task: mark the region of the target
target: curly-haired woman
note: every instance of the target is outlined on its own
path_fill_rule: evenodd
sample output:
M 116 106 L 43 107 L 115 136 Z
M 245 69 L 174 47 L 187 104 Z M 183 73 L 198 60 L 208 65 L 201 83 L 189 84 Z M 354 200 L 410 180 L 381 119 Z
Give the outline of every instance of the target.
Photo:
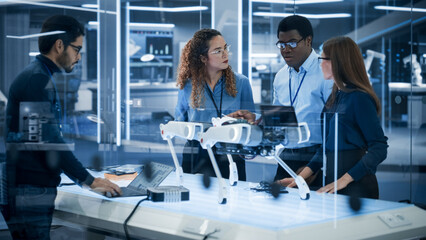
M 250 82 L 246 77 L 237 73 L 233 72 L 228 62 L 229 51 L 230 45 L 228 45 L 219 31 L 212 29 L 201 29 L 195 33 L 182 50 L 177 81 L 177 85 L 180 89 L 178 95 L 178 102 L 175 111 L 175 120 L 180 121 L 203 122 L 211 122 L 212 117 L 219 117 L 233 113 L 239 110 L 247 110 L 251 112 L 255 110 Z M 213 171 L 207 152 L 199 146 L 198 142 L 191 141 L 186 144 L 182 165 L 184 172 L 191 173 L 208 173 Z M 228 162 L 225 156 L 216 156 L 223 177 L 228 178 L 229 174 Z M 245 180 L 245 161 L 238 157 L 234 157 L 238 170 L 239 180 Z

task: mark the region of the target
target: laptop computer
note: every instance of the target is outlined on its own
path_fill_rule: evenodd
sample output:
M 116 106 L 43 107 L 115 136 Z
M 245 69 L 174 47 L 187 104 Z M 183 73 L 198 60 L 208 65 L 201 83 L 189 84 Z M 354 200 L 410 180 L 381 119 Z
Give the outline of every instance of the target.
M 168 175 L 174 170 L 173 166 L 166 165 L 160 163 L 152 162 L 150 163 L 151 171 L 150 177 L 149 179 L 146 173 L 146 165 L 144 165 L 142 170 L 130 184 L 126 187 L 121 187 L 122 193 L 123 194 L 114 196 L 109 193 L 106 194 L 107 197 L 119 197 L 142 196 L 147 196 L 147 188 L 151 187 L 155 187 L 159 186 Z

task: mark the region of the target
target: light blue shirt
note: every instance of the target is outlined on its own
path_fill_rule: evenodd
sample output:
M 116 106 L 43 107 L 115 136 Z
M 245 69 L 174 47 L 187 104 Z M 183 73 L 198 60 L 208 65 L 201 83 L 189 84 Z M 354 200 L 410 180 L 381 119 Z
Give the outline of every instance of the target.
M 222 109 L 222 114 L 226 115 L 239 110 L 247 110 L 254 112 L 255 108 L 253 99 L 251 86 L 248 78 L 238 73 L 234 73 L 236 84 L 237 93 L 235 97 L 230 96 L 226 91 L 224 77 L 219 80 L 215 87 L 212 95 L 218 109 L 220 111 L 220 106 L 222 87 L 223 84 Z M 205 86 L 204 95 L 205 100 L 203 105 L 195 109 L 191 107 L 191 99 L 192 83 L 190 79 L 183 89 L 178 91 L 178 102 L 175 111 L 175 120 L 178 121 L 203 122 L 211 123 L 211 119 L 214 117 L 218 117 L 217 112 L 209 93 L 212 89 L 207 85 Z
M 274 96 L 273 105 L 280 105 L 291 106 L 290 95 L 291 95 L 293 101 L 293 106 L 299 123 L 304 122 L 308 124 L 311 134 L 309 142 L 303 144 L 291 143 L 286 146 L 288 148 L 300 148 L 322 143 L 321 124 L 321 113 L 326 102 L 331 92 L 333 84 L 333 80 L 326 80 L 324 79 L 318 58 L 319 56 L 313 49 L 312 52 L 299 69 L 299 73 L 293 68 L 286 65 L 276 74 L 274 81 Z M 291 94 L 289 86 L 291 77 Z

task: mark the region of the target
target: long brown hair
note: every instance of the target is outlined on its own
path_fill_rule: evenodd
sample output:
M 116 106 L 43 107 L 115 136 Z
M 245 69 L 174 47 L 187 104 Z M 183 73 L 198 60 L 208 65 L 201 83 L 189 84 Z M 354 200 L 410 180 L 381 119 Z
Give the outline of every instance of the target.
M 364 92 L 370 95 L 375 102 L 377 113 L 379 116 L 381 109 L 380 102 L 371 85 L 368 77 L 360 49 L 352 39 L 348 37 L 341 36 L 339 37 L 335 37 L 328 40 L 323 44 L 323 54 L 330 59 L 334 81 L 333 89 L 330 97 L 326 104 L 326 107 L 330 108 L 335 101 L 337 91 L 340 89 L 345 92 L 349 92 L 357 90 Z M 353 88 L 347 88 L 348 84 Z
M 201 29 L 195 33 L 193 37 L 186 44 L 183 49 L 178 70 L 177 85 L 182 90 L 191 78 L 192 84 L 191 101 L 190 105 L 194 108 L 198 108 L 204 104 L 204 90 L 206 83 L 206 78 L 209 77 L 206 66 L 201 60 L 201 56 L 208 58 L 209 43 L 212 38 L 216 36 L 222 36 L 219 31 L 212 29 Z M 227 69 L 223 70 L 223 74 L 225 78 L 225 87 L 226 91 L 230 96 L 235 97 L 237 93 L 236 86 L 236 82 L 233 71 L 229 65 Z

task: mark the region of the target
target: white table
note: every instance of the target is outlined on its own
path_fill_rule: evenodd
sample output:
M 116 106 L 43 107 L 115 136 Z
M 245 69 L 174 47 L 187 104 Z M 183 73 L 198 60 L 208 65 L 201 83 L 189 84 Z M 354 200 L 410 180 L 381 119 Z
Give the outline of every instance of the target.
M 133 237 L 159 239 L 203 239 L 203 236 L 216 230 L 208 239 L 361 239 L 377 238 L 386 239 L 399 239 L 426 236 L 426 211 L 409 204 L 367 199 L 362 199 L 362 209 L 358 212 L 352 211 L 348 203 L 348 197 L 340 195 L 324 194 L 318 194 L 312 191 L 310 200 L 300 200 L 296 190 L 290 188 L 288 194 L 283 194 L 277 199 L 263 192 L 255 192 L 248 189 L 255 183 L 239 182 L 237 186 L 229 188 L 229 194 L 227 204 L 221 205 L 217 203 L 217 181 L 213 177 L 211 186 L 208 190 L 202 186 L 201 176 L 184 174 L 184 185 L 190 192 L 190 201 L 175 203 L 158 203 L 147 201 L 142 203 L 129 222 L 129 232 Z M 56 201 L 55 217 L 67 221 L 103 231 L 112 232 L 116 234 L 124 234 L 123 223 L 141 197 L 121 198 L 114 198 L 110 199 L 74 185 L 60 187 Z M 173 172 L 161 185 L 174 185 L 176 180 Z M 399 226 L 388 225 L 381 219 L 387 219 Z

